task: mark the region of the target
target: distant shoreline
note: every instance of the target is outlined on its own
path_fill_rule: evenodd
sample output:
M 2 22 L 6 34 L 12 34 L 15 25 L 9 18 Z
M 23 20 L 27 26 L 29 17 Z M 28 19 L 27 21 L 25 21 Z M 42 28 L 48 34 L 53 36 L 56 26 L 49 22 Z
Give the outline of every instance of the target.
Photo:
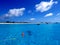
M 0 23 L 1 24 L 41 24 L 39 23 Z
M 1 24 L 38 24 L 36 25 L 43 24 L 60 24 L 59 22 L 55 23 L 57 22 L 53 23 L 48 23 L 50 22 L 44 23 L 46 22 L 42 23 L 7 23 L 3 22 L 5 23 L 0 23 Z
M 37 24 L 35 23 L 0 23 L 1 24 Z

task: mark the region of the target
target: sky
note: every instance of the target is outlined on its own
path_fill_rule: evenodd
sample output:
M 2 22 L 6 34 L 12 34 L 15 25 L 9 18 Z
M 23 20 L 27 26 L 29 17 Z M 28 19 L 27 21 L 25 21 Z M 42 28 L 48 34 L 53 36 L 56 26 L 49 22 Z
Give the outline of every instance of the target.
M 59 4 L 60 0 L 0 0 L 0 22 L 10 21 L 21 22 L 60 22 L 60 2 Z

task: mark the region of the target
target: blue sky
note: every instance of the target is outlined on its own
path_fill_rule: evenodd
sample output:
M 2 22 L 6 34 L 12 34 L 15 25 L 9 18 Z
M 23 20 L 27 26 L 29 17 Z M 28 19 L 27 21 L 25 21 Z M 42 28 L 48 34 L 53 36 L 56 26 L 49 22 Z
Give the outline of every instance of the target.
M 21 22 L 25 21 L 30 22 L 60 22 L 60 2 L 59 4 L 60 0 L 0 0 L 0 22 L 10 21 L 14 21 L 19 22 L 17 21 Z

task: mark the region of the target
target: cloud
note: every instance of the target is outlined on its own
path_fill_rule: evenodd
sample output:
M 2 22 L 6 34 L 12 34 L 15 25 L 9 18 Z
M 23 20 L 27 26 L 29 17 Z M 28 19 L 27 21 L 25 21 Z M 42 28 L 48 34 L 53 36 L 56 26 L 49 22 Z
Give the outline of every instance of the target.
M 25 10 L 25 8 L 21 8 L 17 9 L 10 9 L 7 14 L 4 15 L 8 17 L 9 15 L 9 17 L 14 16 L 22 16 Z
M 30 18 L 30 20 L 35 20 L 35 18 Z
M 53 16 L 53 13 L 49 13 L 44 16 L 45 17 Z
M 53 4 L 57 4 L 59 2 L 55 1 L 55 2 L 52 0 L 49 1 L 51 2 L 47 2 L 43 1 L 38 4 L 35 5 L 36 11 L 45 12 L 43 11 L 48 11 L 50 8 L 51 10 L 51 8 Z

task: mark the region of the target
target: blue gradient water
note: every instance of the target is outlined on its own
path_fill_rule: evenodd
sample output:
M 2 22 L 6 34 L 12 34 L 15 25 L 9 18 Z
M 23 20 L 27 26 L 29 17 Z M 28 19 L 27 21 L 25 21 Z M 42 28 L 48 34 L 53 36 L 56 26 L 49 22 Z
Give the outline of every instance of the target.
M 42 24 L 38 25 L 34 24 L 0 24 L 0 45 L 60 45 L 60 24 Z M 22 32 L 24 32 L 24 37 L 22 37 Z

